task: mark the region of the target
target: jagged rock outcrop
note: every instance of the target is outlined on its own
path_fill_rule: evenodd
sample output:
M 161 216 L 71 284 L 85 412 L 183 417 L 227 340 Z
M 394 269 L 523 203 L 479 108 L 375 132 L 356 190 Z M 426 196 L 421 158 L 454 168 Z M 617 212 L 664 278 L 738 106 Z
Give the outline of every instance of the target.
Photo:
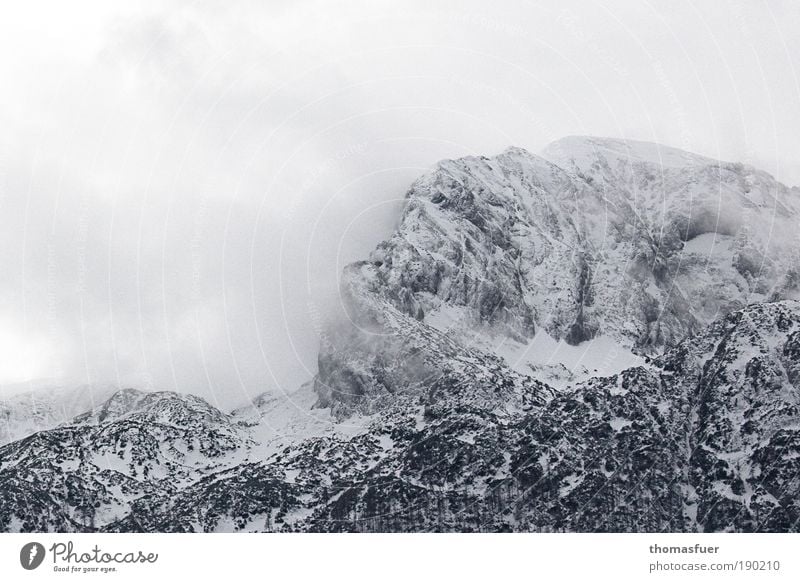
M 767 174 L 740 164 L 724 163 L 653 144 L 584 138 L 567 138 L 548 147 L 542 158 L 515 147 L 493 158 L 473 157 L 443 162 L 412 185 L 398 231 L 375 250 L 369 260 L 349 266 L 344 272 L 343 295 L 349 304 L 353 324 L 332 332 L 333 340 L 322 346 L 318 382 L 323 404 L 330 403 L 330 394 L 341 394 L 350 406 L 353 394 L 396 392 L 397 375 L 408 374 L 411 383 L 421 363 L 404 352 L 407 341 L 381 314 L 389 308 L 434 327 L 438 312 L 459 309 L 458 321 L 444 330 L 461 338 L 488 334 L 525 342 L 540 328 L 555 338 L 577 344 L 598 335 L 611 337 L 640 352 L 659 353 L 729 312 L 751 303 L 800 297 L 800 242 L 793 231 L 800 217 L 800 192 L 779 184 Z M 384 383 L 377 371 L 400 366 Z
M 694 413 L 689 441 L 692 445 L 691 469 L 687 486 L 697 499 L 695 519 L 711 532 L 722 529 L 784 531 L 800 529 L 800 421 L 800 386 L 796 372 L 799 362 L 797 349 L 800 327 L 797 301 L 756 305 L 728 315 L 713 325 L 701 336 L 686 341 L 662 360 L 665 373 L 676 372 L 672 381 L 690 393 Z

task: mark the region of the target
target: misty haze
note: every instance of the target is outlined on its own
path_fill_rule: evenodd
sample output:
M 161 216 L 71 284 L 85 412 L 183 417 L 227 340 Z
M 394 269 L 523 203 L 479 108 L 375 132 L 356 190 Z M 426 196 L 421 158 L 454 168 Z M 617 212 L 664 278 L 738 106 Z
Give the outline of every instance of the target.
M 1 11 L 0 249 L 0 531 L 118 532 L 307 531 L 344 532 L 800 532 L 800 329 L 800 10 L 793 2 L 677 2 L 664 9 L 637 2 L 507 2 L 476 2 L 233 2 L 149 2 L 123 7 L 104 2 L 35 2 Z

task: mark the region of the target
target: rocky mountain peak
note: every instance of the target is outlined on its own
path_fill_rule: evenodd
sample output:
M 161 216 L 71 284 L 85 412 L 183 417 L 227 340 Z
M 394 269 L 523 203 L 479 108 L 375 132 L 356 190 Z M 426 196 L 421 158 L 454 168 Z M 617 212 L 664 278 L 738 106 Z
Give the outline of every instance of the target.
M 798 195 L 762 172 L 655 145 L 595 138 L 566 138 L 538 156 L 515 147 L 495 156 L 443 161 L 411 186 L 397 231 L 366 259 L 346 267 L 341 286 L 349 317 L 324 333 L 317 376 L 301 389 L 266 395 L 227 415 L 194 395 L 121 389 L 72 420 L 0 446 L 0 531 L 797 531 L 800 526 L 800 311 L 797 237 Z
M 393 391 L 372 351 L 402 355 L 409 340 L 384 315 L 388 307 L 415 321 L 412 328 L 431 327 L 463 345 L 488 336 L 496 346 L 505 340 L 528 346 L 538 332 L 576 346 L 603 336 L 636 353 L 656 355 L 725 314 L 753 303 L 800 297 L 800 241 L 790 234 L 800 215 L 800 194 L 741 164 L 729 164 L 655 144 L 610 139 L 570 137 L 549 146 L 541 157 L 513 147 L 494 157 L 472 157 L 443 161 L 413 184 L 397 231 L 364 261 L 345 268 L 342 291 L 350 306 L 351 320 L 328 335 L 330 342 L 321 349 L 318 386 L 325 386 L 323 402 L 342 394 Z M 393 375 L 395 383 L 415 377 L 410 368 Z M 420 351 L 440 349 L 433 344 Z
M 126 388 L 113 393 L 109 399 L 94 409 L 75 418 L 74 423 L 101 423 L 124 419 L 133 419 L 146 422 L 158 422 L 177 425 L 184 425 L 188 419 L 201 418 L 211 423 L 223 423 L 230 422 L 220 411 L 198 396 L 167 391 L 145 391 L 133 388 Z

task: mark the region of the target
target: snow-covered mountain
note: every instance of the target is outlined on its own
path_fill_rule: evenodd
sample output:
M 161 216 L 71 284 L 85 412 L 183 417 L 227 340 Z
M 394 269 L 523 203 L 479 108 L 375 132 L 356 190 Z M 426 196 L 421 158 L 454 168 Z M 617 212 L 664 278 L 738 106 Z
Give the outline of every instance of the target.
M 800 190 L 786 188 L 762 172 L 737 164 L 726 164 L 655 145 L 586 138 L 567 138 L 548 147 L 544 155 L 561 165 L 514 147 L 493 158 L 468 158 L 443 162 L 413 185 L 397 232 L 375 250 L 370 259 L 345 269 L 343 287 L 355 324 L 332 332 L 333 338 L 322 349 L 318 382 L 323 402 L 333 393 L 334 407 L 351 406 L 352 394 L 380 395 L 422 372 L 418 359 L 407 353 L 408 334 L 396 333 L 393 312 L 406 316 L 403 324 L 435 329 L 458 343 L 501 355 L 514 368 L 545 380 L 558 373 L 559 353 L 543 356 L 541 348 L 555 343 L 582 344 L 591 373 L 599 360 L 612 373 L 636 362 L 630 351 L 654 355 L 731 311 L 758 302 L 800 297 L 800 241 L 794 231 L 800 217 Z M 581 372 L 579 365 L 565 372 Z
M 128 515 L 131 501 L 166 496 L 210 473 L 241 461 L 251 444 L 246 434 L 230 416 L 222 413 L 200 398 L 168 392 L 143 392 L 127 389 L 117 392 L 99 407 L 74 418 L 71 422 L 49 430 L 42 431 L 2 447 L 0 458 L 0 520 L 8 530 L 72 530 L 83 531 L 100 529 Z
M 514 147 L 493 158 L 474 157 L 442 162 L 412 186 L 396 232 L 367 258 L 344 269 L 341 288 L 349 316 L 324 333 L 316 378 L 296 391 L 259 397 L 250 405 L 225 414 L 195 396 L 125 390 L 71 420 L 0 447 L 0 530 L 85 531 L 800 531 L 800 254 L 795 229 L 800 215 L 800 191 L 783 186 L 761 171 L 655 145 L 595 138 L 567 138 L 549 146 L 540 157 Z

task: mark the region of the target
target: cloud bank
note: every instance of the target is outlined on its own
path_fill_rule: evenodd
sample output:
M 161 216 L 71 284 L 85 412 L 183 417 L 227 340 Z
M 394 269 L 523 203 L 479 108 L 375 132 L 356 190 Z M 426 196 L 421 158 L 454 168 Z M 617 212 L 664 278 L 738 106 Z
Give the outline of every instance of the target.
M 337 281 L 343 264 L 362 257 L 393 229 L 407 185 L 439 159 L 472 154 L 492 154 L 512 144 L 536 151 L 566 134 L 589 134 L 655 141 L 723 159 L 755 164 L 788 184 L 800 184 L 800 83 L 798 79 L 800 9 L 793 3 L 707 2 L 700 8 L 687 1 L 661 8 L 641 2 L 349 2 L 155 2 L 123 8 L 104 2 L 35 2 L 3 10 L 0 27 L 0 77 L 8 81 L 0 95 L 0 269 L 0 384 L 9 392 L 45 382 L 111 383 L 196 392 L 221 405 L 267 390 L 290 390 L 313 376 L 320 328 L 338 308 Z

